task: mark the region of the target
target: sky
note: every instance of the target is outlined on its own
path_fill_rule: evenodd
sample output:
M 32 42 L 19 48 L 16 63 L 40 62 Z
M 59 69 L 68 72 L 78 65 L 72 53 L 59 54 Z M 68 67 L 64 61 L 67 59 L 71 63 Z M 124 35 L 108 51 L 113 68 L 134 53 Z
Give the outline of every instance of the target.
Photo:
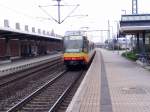
M 62 35 L 64 35 L 64 32 L 68 30 L 108 30 L 108 20 L 110 24 L 111 35 L 114 35 L 117 31 L 117 24 L 121 18 L 121 14 L 125 14 L 125 10 L 126 10 L 126 14 L 131 14 L 132 10 L 132 0 L 63 0 L 61 1 L 61 5 L 73 5 L 71 6 L 62 6 L 61 9 L 61 20 L 63 20 L 75 7 L 75 5 L 79 4 L 80 6 L 61 24 L 57 24 L 53 19 L 52 21 L 51 17 L 57 19 L 57 6 L 42 7 L 47 13 L 47 14 L 42 11 L 39 7 L 40 4 L 40 6 L 51 5 L 56 5 L 57 3 L 56 1 L 52 0 L 0 0 L 0 27 L 4 26 L 3 25 L 3 21 L 4 19 L 8 19 L 10 23 L 11 28 L 15 28 L 15 23 L 18 22 L 21 24 L 21 30 L 24 30 L 24 25 L 29 25 L 30 28 L 33 27 L 39 28 L 43 30 L 50 31 L 54 30 L 55 33 Z M 150 13 L 150 0 L 138 0 L 138 8 L 139 8 L 138 12 L 141 13 Z M 96 42 L 100 41 L 104 41 L 107 37 L 107 33 L 106 31 L 102 32 L 98 32 L 94 31 L 89 33 L 90 36 L 92 40 Z M 104 37 L 103 39 L 100 37 Z M 87 15 L 89 16 L 84 16 Z

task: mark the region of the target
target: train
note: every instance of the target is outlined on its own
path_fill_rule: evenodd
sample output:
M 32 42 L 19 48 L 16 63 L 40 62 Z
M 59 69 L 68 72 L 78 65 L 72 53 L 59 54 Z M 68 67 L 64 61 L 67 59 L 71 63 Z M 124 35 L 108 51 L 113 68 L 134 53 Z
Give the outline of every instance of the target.
M 87 36 L 81 35 L 66 35 L 68 36 L 64 36 L 63 41 L 63 59 L 64 63 L 67 67 L 78 66 L 80 65 L 84 67 L 87 67 L 92 59 L 93 55 L 94 57 L 95 51 L 95 44 L 92 42 L 88 40 Z

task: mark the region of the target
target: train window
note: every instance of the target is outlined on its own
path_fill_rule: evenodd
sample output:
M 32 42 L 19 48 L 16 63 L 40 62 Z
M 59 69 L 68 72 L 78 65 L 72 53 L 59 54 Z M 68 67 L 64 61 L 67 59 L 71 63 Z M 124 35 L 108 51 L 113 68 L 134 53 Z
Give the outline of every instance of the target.
M 88 50 L 88 41 L 86 40 L 84 40 L 83 48 L 83 52 L 88 52 L 89 48 Z
M 83 44 L 83 40 L 82 36 L 67 36 L 69 37 L 65 37 L 64 40 L 64 52 L 81 52 L 82 50 Z
M 64 40 L 82 40 L 83 39 L 82 36 L 67 36 L 69 37 L 65 37 Z

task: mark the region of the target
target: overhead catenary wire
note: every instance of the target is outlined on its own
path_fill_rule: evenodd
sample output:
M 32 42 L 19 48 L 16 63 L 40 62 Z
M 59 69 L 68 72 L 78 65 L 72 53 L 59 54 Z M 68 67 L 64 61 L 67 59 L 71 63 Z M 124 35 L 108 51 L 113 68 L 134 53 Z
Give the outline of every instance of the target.
M 39 5 L 39 8 L 46 14 L 53 20 L 56 22 L 59 22 L 54 18 L 43 8 L 41 8 L 43 7 Z M 48 18 L 47 17 L 47 19 L 48 19 Z
M 71 15 L 80 5 L 79 4 L 75 5 L 64 5 L 60 4 L 60 1 L 62 0 L 58 1 L 60 0 L 56 1 L 59 3 L 56 5 L 42 5 L 44 6 L 39 5 L 39 8 L 53 20 L 59 24 L 63 23 L 67 18 L 71 16 Z M 75 8 L 73 8 L 69 14 L 62 20 L 61 21 L 60 12 L 60 7 L 63 6 L 75 6 Z M 49 7 L 50 6 L 58 6 L 58 20 L 55 18 L 44 9 L 43 7 Z
M 61 21 L 62 24 L 74 11 L 79 7 L 79 4 L 77 4 L 75 8 Z
M 2 7 L 16 14 L 18 14 L 31 19 L 35 19 L 36 21 L 40 21 L 38 18 L 33 16 L 20 11 L 9 7 L 3 4 L 0 4 L 0 7 Z
M 2 4 L 0 4 L 0 6 L 5 8 L 15 13 L 20 14 L 27 17 L 34 18 L 34 17 L 28 14 L 22 12 L 9 7 Z

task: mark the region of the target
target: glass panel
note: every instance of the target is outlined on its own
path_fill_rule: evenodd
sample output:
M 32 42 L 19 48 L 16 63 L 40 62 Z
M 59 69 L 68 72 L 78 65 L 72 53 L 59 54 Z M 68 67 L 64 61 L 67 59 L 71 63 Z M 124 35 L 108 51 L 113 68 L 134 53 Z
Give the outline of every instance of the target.
M 127 16 L 123 15 L 121 20 L 124 21 L 129 21 L 142 20 L 150 20 L 150 15 L 125 15 Z
M 69 37 L 64 37 L 64 52 L 81 52 L 83 47 L 83 37 L 81 36 L 67 36 Z

